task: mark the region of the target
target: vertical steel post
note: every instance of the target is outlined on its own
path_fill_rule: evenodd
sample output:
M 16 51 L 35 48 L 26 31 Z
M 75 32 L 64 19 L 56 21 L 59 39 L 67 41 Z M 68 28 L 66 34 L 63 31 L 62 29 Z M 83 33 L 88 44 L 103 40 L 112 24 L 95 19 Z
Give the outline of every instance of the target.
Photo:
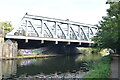
M 28 21 L 26 19 L 26 36 L 28 36 L 28 29 L 27 31 L 28 27 Z
M 44 37 L 44 29 L 43 20 L 41 20 L 41 36 Z
M 53 22 L 55 23 L 55 38 L 57 38 L 57 22 Z
M 88 26 L 88 32 L 87 35 L 89 39 L 89 31 L 90 33 L 89 28 Z
M 70 26 L 71 25 L 67 24 L 67 31 L 68 29 L 67 34 L 67 39 L 70 39 Z
M 81 39 L 80 34 L 81 34 L 80 27 L 79 25 L 78 27 L 78 35 L 79 41 Z
M 90 41 L 90 27 L 88 25 L 88 37 Z

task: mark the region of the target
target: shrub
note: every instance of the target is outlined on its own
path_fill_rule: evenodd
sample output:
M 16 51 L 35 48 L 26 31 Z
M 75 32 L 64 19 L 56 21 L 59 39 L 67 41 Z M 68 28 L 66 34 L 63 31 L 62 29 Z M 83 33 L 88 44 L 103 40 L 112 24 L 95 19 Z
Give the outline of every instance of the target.
M 17 56 L 23 56 L 23 55 L 20 51 L 20 49 L 17 54 Z

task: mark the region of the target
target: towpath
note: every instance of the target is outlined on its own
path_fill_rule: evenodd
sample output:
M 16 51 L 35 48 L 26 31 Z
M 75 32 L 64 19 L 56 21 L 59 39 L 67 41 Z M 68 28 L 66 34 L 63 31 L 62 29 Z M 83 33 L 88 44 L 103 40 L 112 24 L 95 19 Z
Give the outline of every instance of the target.
M 120 56 L 113 56 L 113 59 L 111 65 L 111 73 L 110 78 L 115 78 L 119 80 L 120 80 L 120 68 L 119 70 L 120 66 L 120 63 L 119 65 L 120 61 Z

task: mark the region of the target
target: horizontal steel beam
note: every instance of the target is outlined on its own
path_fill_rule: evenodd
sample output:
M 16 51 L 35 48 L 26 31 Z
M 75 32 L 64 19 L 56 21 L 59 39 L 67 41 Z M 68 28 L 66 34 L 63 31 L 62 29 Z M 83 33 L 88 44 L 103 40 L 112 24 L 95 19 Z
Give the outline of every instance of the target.
M 38 37 L 34 37 L 22 36 L 7 36 L 4 38 L 13 39 L 23 39 L 27 40 L 25 39 L 32 40 L 39 40 L 52 41 L 65 42 L 72 42 L 85 43 L 94 43 L 94 41 L 90 41 L 78 40 L 64 39 L 48 38 Z
M 23 17 L 24 18 L 25 18 L 37 20 L 43 20 L 51 22 L 56 22 L 64 24 L 69 24 L 73 25 L 80 26 L 88 27 L 97 28 L 95 25 L 87 24 L 77 22 L 65 20 L 53 18 L 46 17 L 33 15 L 28 14 Z

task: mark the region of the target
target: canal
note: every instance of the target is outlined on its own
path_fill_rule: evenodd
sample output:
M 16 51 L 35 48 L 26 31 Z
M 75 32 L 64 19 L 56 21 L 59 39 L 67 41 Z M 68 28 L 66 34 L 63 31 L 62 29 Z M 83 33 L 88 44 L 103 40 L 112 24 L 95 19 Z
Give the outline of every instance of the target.
M 79 74 L 78 77 L 81 78 L 86 74 L 86 72 L 81 70 L 81 66 L 82 67 L 84 62 L 80 61 L 82 62 L 79 61 L 79 62 L 75 60 L 78 58 L 78 55 L 74 56 L 64 56 L 58 57 L 44 58 L 30 59 L 14 60 L 4 60 L 0 61 L 0 76 L 4 79 L 13 78 L 11 79 L 23 77 L 29 77 L 27 76 L 33 77 L 37 75 L 45 75 L 43 76 L 54 74 L 63 74 L 65 75 L 67 73 L 71 74 L 76 73 L 74 74 L 78 73 Z

